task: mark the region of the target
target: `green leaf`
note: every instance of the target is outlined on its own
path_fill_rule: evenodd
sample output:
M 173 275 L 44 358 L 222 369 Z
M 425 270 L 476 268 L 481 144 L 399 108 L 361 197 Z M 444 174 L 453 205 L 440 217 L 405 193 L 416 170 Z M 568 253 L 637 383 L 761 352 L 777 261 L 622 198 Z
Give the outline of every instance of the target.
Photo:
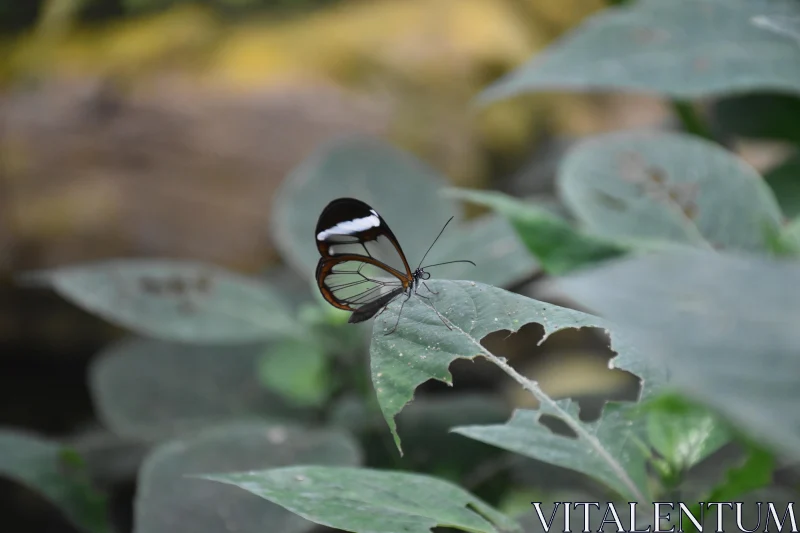
M 426 259 L 427 264 L 463 259 L 470 259 L 481 265 L 477 268 L 454 265 L 436 268 L 435 277 L 467 277 L 498 285 L 514 283 L 534 273 L 537 266 L 509 225 L 492 217 L 466 222 L 453 201 L 442 198 L 438 191 L 448 183 L 445 178 L 416 158 L 375 139 L 349 138 L 328 143 L 315 152 L 289 175 L 277 193 L 273 205 L 272 229 L 275 241 L 282 255 L 300 272 L 311 277 L 320 258 L 313 237 L 318 215 L 329 201 L 339 197 L 354 197 L 370 204 L 380 213 L 397 237 L 410 264 L 417 265 L 450 215 L 455 217 Z
M 591 232 L 609 239 L 652 246 L 653 241 L 711 249 L 727 248 L 751 251 L 768 250 L 768 233 L 779 231 L 782 214 L 772 193 L 757 173 L 742 160 L 715 144 L 690 135 L 660 132 L 622 131 L 596 136 L 579 144 L 566 157 L 559 172 L 558 183 L 562 199 Z
M 583 234 L 571 227 L 569 223 L 553 214 L 549 210 L 517 200 L 500 192 L 460 190 L 456 189 L 449 192 L 450 196 L 492 208 L 507 218 L 515 229 L 518 235 L 546 272 L 552 275 L 558 275 L 574 269 L 624 254 L 627 250 L 622 246 L 598 238 Z
M 170 341 L 192 343 L 244 343 L 284 336 L 295 332 L 294 321 L 284 312 L 285 304 L 266 283 L 235 274 L 220 268 L 196 262 L 176 260 L 125 259 L 52 269 L 31 274 L 27 278 L 51 285 L 60 295 L 86 310 L 139 335 Z
M 712 490 L 704 501 L 733 501 L 750 492 L 769 486 L 772 482 L 773 474 L 776 465 L 773 455 L 768 451 L 756 446 L 750 445 L 748 449 L 748 454 L 743 464 L 729 470 L 724 481 Z
M 280 419 L 296 417 L 300 414 L 291 409 L 260 385 L 256 371 L 258 360 L 264 354 L 265 346 L 198 346 L 175 344 L 143 339 L 127 339 L 112 346 L 97 357 L 90 368 L 90 384 L 92 396 L 100 418 L 107 427 L 119 435 L 137 437 L 218 423 L 235 418 L 267 417 Z
M 800 266 L 797 262 L 754 256 L 744 256 L 685 250 L 669 254 L 658 254 L 617 262 L 561 280 L 559 284 L 570 298 L 606 316 L 640 348 L 648 360 L 667 365 L 670 371 L 670 384 L 691 398 L 710 406 L 761 442 L 791 457 L 800 458 L 800 412 L 796 407 L 800 401 L 800 328 L 800 303 L 795 288 L 800 287 Z
M 520 531 L 519 525 L 456 485 L 432 477 L 419 474 L 338 467 L 308 466 L 294 466 L 264 471 L 205 476 L 209 479 L 234 485 L 277 504 L 318 524 L 346 531 L 360 533 L 429 533 L 433 527 L 446 527 L 474 533 L 495 533 L 501 531 Z
M 747 0 L 639 0 L 627 6 L 608 8 L 591 17 L 522 67 L 497 81 L 480 95 L 483 104 L 525 93 L 537 91 L 618 91 L 656 93 L 680 99 L 690 99 L 763 89 L 784 92 L 800 92 L 800 57 L 797 53 L 797 43 L 773 32 L 763 30 L 756 22 L 762 17 L 782 17 L 796 15 L 796 3 L 792 0 L 774 0 L 770 2 L 755 2 Z
M 313 524 L 278 507 L 237 489 L 193 478 L 205 472 L 251 470 L 302 463 L 310 464 L 355 466 L 361 462 L 357 444 L 347 434 L 325 430 L 311 430 L 288 425 L 271 425 L 260 423 L 237 423 L 214 427 L 188 438 L 165 443 L 152 452 L 141 467 L 135 503 L 135 533 L 174 533 L 178 524 L 181 530 L 196 533 L 235 531 L 242 533 L 262 533 L 266 532 L 297 533 L 313 530 Z
M 785 216 L 788 217 L 795 217 L 800 216 L 800 152 L 797 152 L 779 165 L 767 172 L 765 176 L 766 183 L 770 186 L 776 197 Z
M 667 394 L 655 398 L 639 407 L 646 419 L 647 440 L 669 465 L 673 474 L 677 475 L 704 460 L 731 440 L 731 436 L 726 425 L 712 412 L 702 406 L 696 405 L 674 394 Z
M 8 478 L 39 493 L 59 509 L 70 522 L 80 529 L 89 533 L 104 533 L 110 531 L 110 525 L 107 518 L 105 497 L 96 492 L 90 484 L 81 460 L 74 452 L 58 443 L 38 437 L 30 433 L 11 429 L 0 429 L 0 476 Z
M 315 342 L 296 340 L 286 340 L 267 350 L 259 361 L 258 368 L 258 374 L 262 384 L 292 403 L 302 406 L 318 406 L 326 400 L 330 391 L 331 383 L 329 379 L 326 354 L 322 346 Z
M 452 385 L 449 365 L 454 359 L 482 356 L 498 363 L 480 342 L 489 333 L 502 330 L 514 332 L 529 323 L 541 323 L 545 330 L 545 337 L 565 328 L 599 327 L 609 329 L 603 320 L 580 312 L 541 302 L 476 282 L 438 280 L 429 284 L 438 295 L 432 298 L 437 310 L 445 316 L 452 329 L 447 328 L 426 301 L 418 297 L 410 298 L 405 304 L 398 298 L 375 322 L 371 347 L 371 373 L 379 404 L 399 449 L 400 441 L 396 431 L 394 418 L 412 398 L 416 387 L 432 378 Z M 540 413 L 555 417 L 566 423 L 577 434 L 578 446 L 588 454 L 591 449 L 596 456 L 594 465 L 599 461 L 615 472 L 616 480 L 606 481 L 614 486 L 625 485 L 627 494 L 642 493 L 638 482 L 626 474 L 627 458 L 617 456 L 616 446 L 625 439 L 630 445 L 630 461 L 634 463 L 637 452 L 626 432 L 617 432 L 614 436 L 619 442 L 604 442 L 595 435 L 596 428 L 579 420 L 574 407 L 567 401 L 555 402 L 536 387 L 531 391 L 541 403 Z M 658 368 L 649 368 L 643 364 L 635 349 L 611 330 L 612 346 L 621 355 L 613 360 L 616 366 L 643 378 L 642 397 L 647 397 L 665 380 Z M 527 451 L 528 455 L 547 461 L 556 461 L 550 450 L 533 448 Z M 386 335 L 394 326 L 401 305 L 403 309 L 399 327 L 393 333 Z M 536 425 L 531 431 L 540 434 L 549 433 L 549 429 Z M 555 464 L 564 465 L 560 459 Z

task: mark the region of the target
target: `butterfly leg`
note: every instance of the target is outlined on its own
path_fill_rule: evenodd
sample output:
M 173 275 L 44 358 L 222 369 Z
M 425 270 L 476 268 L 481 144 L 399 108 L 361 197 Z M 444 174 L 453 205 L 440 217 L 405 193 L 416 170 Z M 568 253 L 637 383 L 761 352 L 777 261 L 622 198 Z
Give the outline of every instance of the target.
M 435 295 L 437 295 L 440 293 L 431 290 L 424 281 L 422 283 L 429 292 Z
M 399 324 L 400 315 L 401 315 L 403 308 L 405 304 L 411 296 L 412 294 L 413 293 L 409 292 L 406 297 L 403 301 L 401 305 L 399 312 L 398 310 L 398 315 L 396 323 L 392 329 L 392 330 L 384 335 L 388 335 L 394 332 L 397 328 Z M 387 306 L 388 308 L 388 303 Z
M 449 328 L 448 329 L 452 330 L 452 329 L 435 307 L 432 301 L 429 297 L 424 296 L 420 294 L 416 295 L 430 302 L 431 307 L 440 319 L 445 326 Z

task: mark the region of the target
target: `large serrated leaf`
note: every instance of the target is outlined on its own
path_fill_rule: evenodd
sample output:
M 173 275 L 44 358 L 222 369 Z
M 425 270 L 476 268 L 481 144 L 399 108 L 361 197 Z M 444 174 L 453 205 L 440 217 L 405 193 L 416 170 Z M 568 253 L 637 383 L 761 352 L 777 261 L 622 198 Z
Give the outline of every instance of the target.
M 71 523 L 87 533 L 104 533 L 111 530 L 107 519 L 105 498 L 96 493 L 89 483 L 87 475 L 80 464 L 76 464 L 75 458 L 70 450 L 55 442 L 41 438 L 27 432 L 9 429 L 0 429 L 0 477 L 9 478 L 39 493 L 57 507 Z
M 310 430 L 288 425 L 273 425 L 254 423 L 236 423 L 218 426 L 191 437 L 166 443 L 160 446 L 147 458 L 140 471 L 135 506 L 135 533 L 216 533 L 220 531 L 237 531 L 241 533 L 262 533 L 266 532 L 297 533 L 308 531 L 314 527 L 312 523 L 245 492 L 226 486 L 192 478 L 205 473 L 262 469 L 301 463 L 323 465 L 357 465 L 360 461 L 360 453 L 356 443 L 346 434 L 327 430 Z
M 182 260 L 125 259 L 59 268 L 32 273 L 25 278 L 46 283 L 67 299 L 102 318 L 142 336 L 177 342 L 196 343 L 247 343 L 291 334 L 296 331 L 294 320 L 286 314 L 284 302 L 267 284 L 208 264 Z
M 508 224 L 498 217 L 486 217 L 466 223 L 453 201 L 442 197 L 438 191 L 448 184 L 445 178 L 416 158 L 389 145 L 373 139 L 352 138 L 328 143 L 314 153 L 288 176 L 275 198 L 272 222 L 272 231 L 281 253 L 300 271 L 311 278 L 319 258 L 314 238 L 317 217 L 327 203 L 336 198 L 349 196 L 367 202 L 380 213 L 397 237 L 410 264 L 417 265 L 448 218 L 455 217 L 426 259 L 426 265 L 467 258 L 478 263 L 478 268 L 455 265 L 436 267 L 434 276 L 453 278 L 465 276 L 498 286 L 514 283 L 534 273 L 537 265 Z
M 401 298 L 393 302 L 375 322 L 371 347 L 371 366 L 372 378 L 381 409 L 400 449 L 400 439 L 396 431 L 394 418 L 413 397 L 416 387 L 432 378 L 451 384 L 450 363 L 457 358 L 489 357 L 495 363 L 506 364 L 496 359 L 481 345 L 481 340 L 490 333 L 503 330 L 514 332 L 529 323 L 539 323 L 545 328 L 545 337 L 565 328 L 599 327 L 608 330 L 609 326 L 605 321 L 580 312 L 541 302 L 476 282 L 442 280 L 428 283 L 437 296 L 427 295 L 452 328 L 447 329 L 428 302 L 415 295 L 404 304 Z M 625 468 L 607 446 L 592 435 L 592 429 L 579 420 L 576 416 L 543 393 L 538 387 L 527 388 L 541 403 L 546 411 L 566 423 L 578 436 L 584 446 L 591 448 L 614 470 L 630 494 L 638 494 L 640 500 L 644 491 L 624 472 Z M 667 379 L 658 367 L 648 367 L 632 346 L 611 329 L 612 346 L 620 355 L 613 360 L 615 366 L 639 376 L 643 381 L 641 397 L 647 398 Z M 399 327 L 392 333 L 385 335 L 394 326 L 400 306 L 403 307 Z M 636 453 L 632 446 L 630 453 Z
M 799 13 L 795 0 L 752 1 L 748 0 L 639 0 L 624 6 L 609 8 L 590 18 L 543 52 L 535 56 L 525 65 L 490 86 L 480 97 L 481 102 L 486 103 L 528 92 L 557 90 L 590 91 L 618 90 L 657 93 L 677 98 L 695 98 L 763 89 L 799 93 L 800 89 L 800 59 L 797 42 L 773 31 L 763 30 L 763 19 L 785 22 Z
M 800 416 L 797 407 L 800 397 L 800 303 L 796 291 L 800 284 L 800 263 L 793 261 L 686 250 L 669 254 L 658 254 L 617 262 L 561 280 L 559 284 L 573 299 L 605 315 L 635 341 L 647 358 L 669 366 L 672 383 L 690 397 L 710 406 L 752 434 L 754 438 L 791 457 L 800 458 Z
M 576 146 L 563 161 L 558 178 L 559 191 L 563 200 L 591 232 L 609 239 L 653 245 L 654 241 L 710 249 L 768 250 L 769 235 L 779 231 L 782 214 L 774 196 L 758 174 L 742 160 L 715 144 L 690 135 L 661 132 L 623 131 L 596 136 Z
M 446 527 L 474 533 L 495 533 L 520 530 L 519 525 L 459 487 L 436 478 L 419 474 L 336 467 L 296 466 L 265 471 L 205 476 L 209 479 L 237 486 L 261 497 L 267 499 L 319 524 L 356 533 L 429 533 L 434 527 Z
M 256 371 L 259 358 L 264 354 L 265 347 L 260 345 L 220 347 L 183 345 L 143 339 L 128 339 L 111 346 L 97 357 L 90 368 L 90 383 L 93 400 L 105 425 L 117 434 L 136 438 L 184 428 L 193 428 L 226 421 L 235 418 L 283 418 L 297 415 L 275 396 L 262 387 L 258 380 Z

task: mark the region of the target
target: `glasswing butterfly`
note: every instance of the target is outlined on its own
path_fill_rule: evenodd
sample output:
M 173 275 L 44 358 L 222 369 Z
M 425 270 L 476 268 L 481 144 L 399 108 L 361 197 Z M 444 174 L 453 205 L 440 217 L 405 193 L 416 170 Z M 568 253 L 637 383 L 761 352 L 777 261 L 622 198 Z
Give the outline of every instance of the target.
M 329 203 L 320 214 L 315 231 L 317 247 L 321 257 L 316 268 L 316 280 L 322 296 L 334 307 L 352 312 L 348 322 L 355 323 L 363 322 L 383 312 L 391 301 L 404 294 L 406 298 L 401 305 L 395 325 L 386 335 L 390 334 L 396 330 L 403 307 L 412 295 L 431 300 L 417 292 L 422 284 L 431 294 L 437 294 L 424 283 L 431 277 L 425 268 L 460 262 L 475 263 L 467 260 L 453 261 L 421 267 L 422 262 L 453 217 L 448 220 L 415 269 L 411 269 L 399 242 L 382 217 L 371 207 L 362 201 L 351 198 L 339 198 Z M 434 310 L 445 325 L 450 327 L 431 304 Z

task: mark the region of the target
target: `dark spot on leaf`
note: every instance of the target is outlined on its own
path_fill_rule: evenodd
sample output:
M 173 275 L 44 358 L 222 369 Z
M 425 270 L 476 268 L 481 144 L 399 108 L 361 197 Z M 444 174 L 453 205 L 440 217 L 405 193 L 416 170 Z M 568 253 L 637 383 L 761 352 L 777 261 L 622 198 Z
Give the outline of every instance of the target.
M 140 288 L 147 293 L 156 294 L 160 293 L 162 288 L 160 283 L 156 279 L 148 277 L 142 277 L 139 281 Z
M 596 190 L 595 189 L 594 193 L 599 203 L 614 211 L 625 211 L 627 207 L 624 201 L 620 199 L 610 195 L 604 191 Z
M 654 167 L 650 167 L 646 173 L 651 182 L 657 185 L 662 185 L 666 183 L 667 179 L 665 172 L 661 169 Z
M 691 220 L 695 219 L 697 215 L 697 207 L 695 203 L 691 202 L 683 206 L 683 212 L 685 216 Z

